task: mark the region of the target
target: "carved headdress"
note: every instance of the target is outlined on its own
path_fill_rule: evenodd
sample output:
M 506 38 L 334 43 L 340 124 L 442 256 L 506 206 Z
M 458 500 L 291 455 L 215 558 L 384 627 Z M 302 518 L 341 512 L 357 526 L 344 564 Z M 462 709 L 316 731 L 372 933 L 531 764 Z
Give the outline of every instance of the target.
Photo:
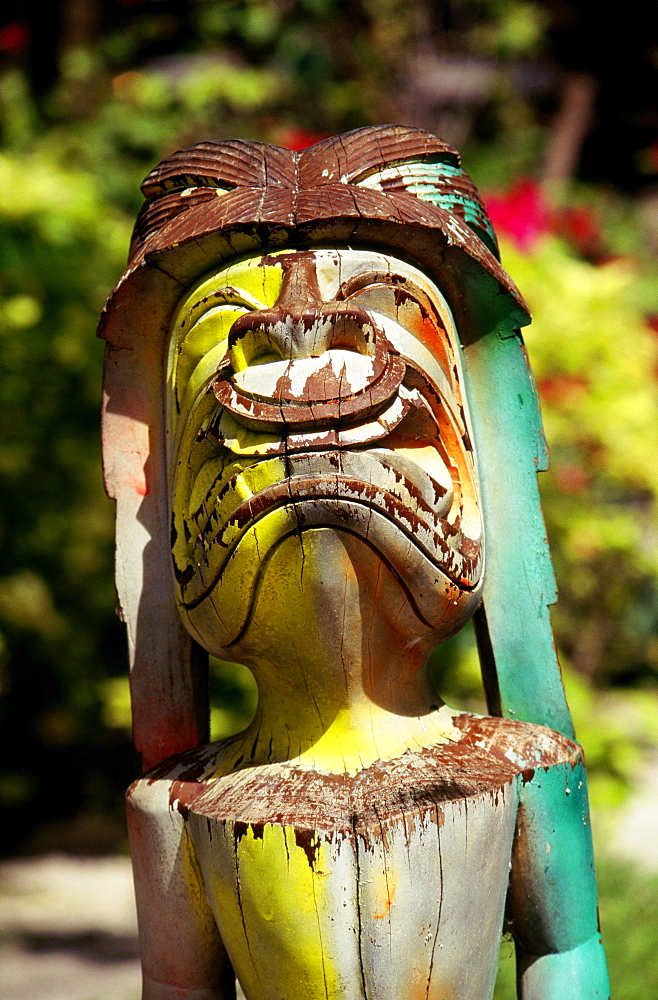
M 300 153 L 250 141 L 205 142 L 173 154 L 152 171 L 142 186 L 146 201 L 135 226 L 128 267 L 109 298 L 98 331 L 107 342 L 104 413 L 104 457 L 107 490 L 117 501 L 117 589 L 130 640 L 136 744 L 150 763 L 204 740 L 207 710 L 202 653 L 182 626 L 173 597 L 166 464 L 165 369 L 172 318 L 182 296 L 205 273 L 226 261 L 277 250 L 328 247 L 391 251 L 431 277 L 445 297 L 454 316 L 464 352 L 464 369 L 479 470 L 487 550 L 487 570 L 476 628 L 490 710 L 571 731 L 553 648 L 547 605 L 555 600 L 553 574 L 544 537 L 535 473 L 546 464 L 536 397 L 518 329 L 530 320 L 521 296 L 499 261 L 497 242 L 484 207 L 454 148 L 422 130 L 393 126 L 365 128 L 321 142 Z

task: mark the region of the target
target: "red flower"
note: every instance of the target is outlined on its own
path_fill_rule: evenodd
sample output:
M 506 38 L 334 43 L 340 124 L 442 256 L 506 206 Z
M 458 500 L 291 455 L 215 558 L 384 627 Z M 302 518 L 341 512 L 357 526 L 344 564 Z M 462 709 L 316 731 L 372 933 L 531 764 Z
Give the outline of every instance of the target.
M 646 322 L 649 329 L 656 335 L 658 335 L 658 314 L 651 314 L 646 317 Z
M 570 495 L 574 495 L 582 492 L 590 486 L 590 478 L 587 472 L 582 466 L 572 463 L 568 463 L 558 467 L 555 471 L 555 479 L 558 487 L 562 492 Z
M 328 137 L 329 133 L 314 133 L 301 129 L 291 129 L 284 132 L 280 139 L 280 144 L 285 147 L 293 151 L 301 151 Z
M 29 26 L 23 22 L 13 22 L 0 29 L 0 51 L 9 54 L 19 54 L 27 48 L 29 41 Z
M 645 157 L 648 169 L 647 172 L 654 173 L 658 173 L 658 139 L 655 139 L 645 152 Z
M 589 390 L 589 381 L 585 376 L 562 374 L 560 375 L 548 376 L 538 380 L 537 387 L 540 398 L 548 404 L 559 405 L 578 405 Z
M 521 252 L 531 251 L 537 242 L 550 228 L 550 208 L 541 189 L 537 183 L 529 179 L 521 178 L 515 182 L 507 192 L 491 195 L 485 199 L 487 209 L 495 229 L 511 238 Z

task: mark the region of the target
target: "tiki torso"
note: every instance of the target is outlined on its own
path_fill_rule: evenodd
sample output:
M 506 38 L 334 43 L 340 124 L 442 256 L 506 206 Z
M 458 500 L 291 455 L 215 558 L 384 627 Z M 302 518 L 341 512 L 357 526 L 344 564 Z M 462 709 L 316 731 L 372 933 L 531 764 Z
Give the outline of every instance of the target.
M 184 819 L 192 864 L 198 865 L 207 898 L 247 1000 L 381 1000 L 486 1000 L 493 990 L 517 817 L 519 783 L 536 780 L 555 763 L 575 760 L 577 747 L 551 731 L 527 724 L 462 715 L 453 720 L 462 734 L 460 741 L 411 751 L 396 759 L 376 762 L 354 774 L 321 772 L 295 762 L 250 766 L 222 775 L 226 760 L 232 758 L 231 740 L 192 752 L 168 770 L 138 782 L 132 793 L 137 802 L 159 802 L 159 808 L 177 811 Z

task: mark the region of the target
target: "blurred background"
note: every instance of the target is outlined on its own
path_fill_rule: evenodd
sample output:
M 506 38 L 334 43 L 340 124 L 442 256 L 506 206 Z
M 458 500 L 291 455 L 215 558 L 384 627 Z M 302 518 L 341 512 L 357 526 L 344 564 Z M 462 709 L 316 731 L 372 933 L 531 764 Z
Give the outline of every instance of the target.
M 300 149 L 326 136 L 366 124 L 397 122 L 427 128 L 456 145 L 486 200 L 510 271 L 534 311 L 535 321 L 526 333 L 553 461 L 539 482 L 561 596 L 553 620 L 572 711 L 588 760 L 602 899 L 601 910 L 616 1000 L 658 996 L 658 510 L 658 8 L 653 0 L 609 0 L 151 0 L 5 0 L 0 21 L 0 836 L 0 948 L 18 978 L 0 987 L 0 1000 L 57 1000 L 53 969 L 76 969 L 76 982 L 62 987 L 65 1000 L 129 1000 L 138 997 L 122 794 L 140 768 L 131 746 L 124 631 L 114 614 L 112 505 L 102 494 L 98 421 L 103 347 L 93 334 L 102 303 L 124 266 L 142 178 L 164 155 L 202 139 L 248 137 Z M 435 655 L 436 681 L 449 704 L 478 710 L 483 704 L 472 638 L 466 632 Z M 213 737 L 225 735 L 248 722 L 256 695 L 241 667 L 213 664 Z M 497 998 L 513 997 L 511 946 L 503 944 Z M 39 959 L 41 974 L 22 987 L 32 955 Z M 114 891 L 125 918 L 107 916 Z

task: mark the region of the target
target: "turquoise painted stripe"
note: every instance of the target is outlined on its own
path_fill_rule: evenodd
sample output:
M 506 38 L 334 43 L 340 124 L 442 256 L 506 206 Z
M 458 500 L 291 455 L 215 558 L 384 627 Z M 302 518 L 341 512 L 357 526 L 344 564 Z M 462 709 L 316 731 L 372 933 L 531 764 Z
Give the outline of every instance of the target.
M 519 1000 L 610 1000 L 610 986 L 605 957 L 599 934 L 568 952 L 546 955 L 536 958 L 528 956 L 519 969 Z
M 520 886 L 512 895 L 522 903 L 514 913 L 515 936 L 523 942 L 524 949 L 533 954 L 569 951 L 598 933 L 596 882 L 595 878 L 585 772 L 583 764 L 559 763 L 546 768 L 538 768 L 530 780 L 519 779 L 520 822 L 517 836 L 518 866 L 521 870 Z
M 485 231 L 493 244 L 497 246 L 495 234 L 487 215 L 478 204 L 461 192 L 453 191 L 446 191 L 437 187 L 437 178 L 440 174 L 437 170 L 437 175 L 430 180 L 418 179 L 414 177 L 414 181 L 407 186 L 407 190 L 414 194 L 422 200 L 426 200 L 454 214 L 455 207 L 459 207 L 463 211 L 467 222 L 472 222 Z
M 568 762 L 537 769 L 532 776 L 519 777 L 519 818 L 508 909 L 517 945 L 517 961 L 520 983 L 520 1000 L 609 1000 L 609 986 L 606 961 L 598 927 L 597 894 L 593 860 L 585 770 L 581 761 L 574 768 Z
M 465 371 L 479 471 L 485 533 L 485 574 L 483 609 L 493 654 L 503 716 L 544 724 L 573 737 L 573 728 L 562 685 L 548 609 L 556 600 L 556 587 L 539 498 L 537 471 L 546 467 L 547 455 L 534 383 L 526 361 L 520 334 L 502 329 L 494 329 L 465 348 Z
M 364 178 L 360 183 L 364 186 L 380 188 L 383 180 L 402 178 L 408 181 L 406 189 L 421 200 L 427 201 L 453 214 L 456 208 L 460 209 L 469 225 L 476 226 L 480 231 L 476 235 L 484 240 L 494 254 L 498 257 L 498 245 L 490 220 L 479 204 L 461 192 L 450 189 L 455 180 L 466 176 L 460 167 L 437 160 L 433 162 L 429 160 L 403 162 L 386 167 Z

